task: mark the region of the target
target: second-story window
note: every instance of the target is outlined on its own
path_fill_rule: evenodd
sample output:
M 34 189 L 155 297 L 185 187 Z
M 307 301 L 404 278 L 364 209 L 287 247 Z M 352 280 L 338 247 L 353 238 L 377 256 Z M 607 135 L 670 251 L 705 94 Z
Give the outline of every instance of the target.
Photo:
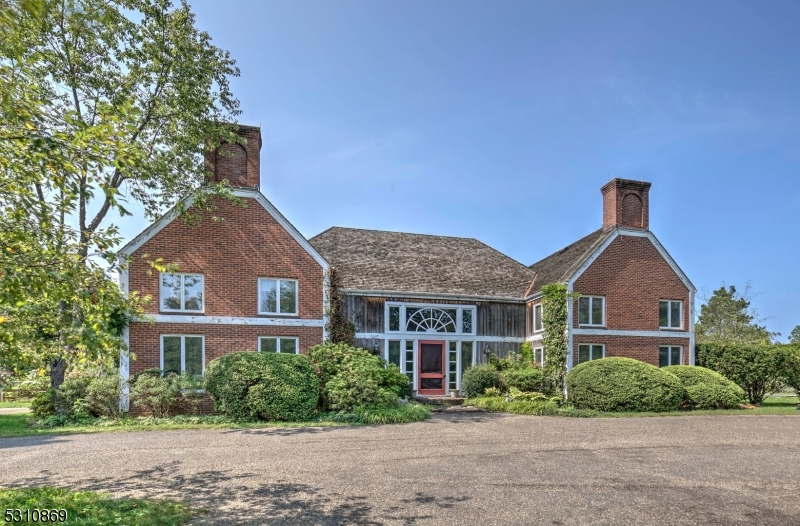
M 204 278 L 203 274 L 163 273 L 160 276 L 160 311 L 187 312 L 203 312 L 203 298 Z
M 605 326 L 605 319 L 604 297 L 588 296 L 582 296 L 578 298 L 579 322 L 580 325 L 588 325 Z
M 536 304 L 533 308 L 533 318 L 534 332 L 538 332 L 543 330 L 543 320 L 542 316 L 543 312 L 543 308 L 542 304 Z
M 668 300 L 660 300 L 659 317 L 659 328 L 669 328 L 673 329 L 682 327 L 682 301 Z
M 298 297 L 297 290 L 298 284 L 297 280 L 270 278 L 259 278 L 259 314 L 275 314 L 296 315 L 298 311 Z

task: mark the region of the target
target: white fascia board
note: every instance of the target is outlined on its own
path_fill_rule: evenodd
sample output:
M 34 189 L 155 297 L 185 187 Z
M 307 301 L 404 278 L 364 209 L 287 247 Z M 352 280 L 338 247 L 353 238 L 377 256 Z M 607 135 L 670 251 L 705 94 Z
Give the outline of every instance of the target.
M 689 331 L 652 331 L 630 330 L 596 329 L 578 328 L 580 329 L 572 329 L 572 334 L 582 336 L 620 336 L 643 337 L 666 338 L 691 338 L 692 333 Z
M 567 282 L 568 292 L 573 292 L 573 286 L 576 281 L 615 239 L 620 235 L 619 230 L 617 230 L 612 234 L 599 246 L 591 254 L 572 275 Z
M 524 339 L 529 342 L 534 342 L 543 340 L 544 335 L 543 332 L 539 332 L 531 336 L 528 336 Z
M 252 189 L 234 188 L 232 192 L 234 196 L 242 198 L 251 198 L 256 200 L 292 237 L 324 269 L 329 269 L 329 264 L 285 217 L 266 198 L 260 191 Z M 179 210 L 179 204 L 175 206 L 138 235 L 121 249 L 118 254 L 122 256 L 129 256 L 146 242 L 154 236 L 180 215 Z M 194 200 L 193 196 L 189 196 L 180 203 L 185 208 L 189 208 Z
M 386 339 L 397 340 L 401 339 L 412 340 L 453 340 L 485 342 L 500 342 L 523 343 L 527 340 L 523 337 L 509 337 L 487 336 L 480 336 L 463 334 L 415 332 L 394 333 L 356 333 L 354 338 L 361 339 Z
M 453 294 L 439 293 L 418 293 L 394 291 L 377 290 L 342 289 L 343 293 L 354 296 L 365 296 L 410 299 L 420 298 L 425 299 L 467 300 L 474 301 L 490 301 L 508 303 L 517 303 L 521 304 L 525 303 L 525 299 L 507 297 Z
M 171 315 L 157 314 L 159 315 L 147 315 L 136 321 L 143 322 L 191 324 L 208 325 L 242 325 L 265 326 L 308 327 L 324 327 L 324 319 L 272 318 L 259 318 L 237 317 L 211 316 Z

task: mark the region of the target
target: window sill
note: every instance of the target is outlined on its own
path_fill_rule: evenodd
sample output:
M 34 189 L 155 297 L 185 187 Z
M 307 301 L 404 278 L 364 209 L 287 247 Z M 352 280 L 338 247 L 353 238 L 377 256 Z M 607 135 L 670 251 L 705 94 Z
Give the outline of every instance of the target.
M 262 317 L 277 317 L 292 318 L 290 317 L 299 318 L 299 314 L 295 313 L 290 314 L 286 313 L 258 313 L 257 316 Z
M 604 325 L 581 324 L 580 325 L 579 323 L 578 328 L 585 328 L 604 329 L 608 329 L 608 327 Z
M 195 316 L 201 315 L 205 315 L 204 311 L 188 311 L 166 310 L 160 310 L 158 314 L 175 315 L 197 315 Z
M 681 327 L 675 328 L 677 327 L 659 327 L 658 331 L 677 332 L 682 332 L 686 330 Z

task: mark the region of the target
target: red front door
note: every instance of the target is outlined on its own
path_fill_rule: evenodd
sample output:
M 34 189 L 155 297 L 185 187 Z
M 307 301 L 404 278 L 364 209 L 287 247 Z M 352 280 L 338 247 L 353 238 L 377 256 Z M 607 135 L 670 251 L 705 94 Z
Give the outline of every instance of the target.
M 419 354 L 418 393 L 424 395 L 445 395 L 445 342 L 441 341 L 419 341 Z

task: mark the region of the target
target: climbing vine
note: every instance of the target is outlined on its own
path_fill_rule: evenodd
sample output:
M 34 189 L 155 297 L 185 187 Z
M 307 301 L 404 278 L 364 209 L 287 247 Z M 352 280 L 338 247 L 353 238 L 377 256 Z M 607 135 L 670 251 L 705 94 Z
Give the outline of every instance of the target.
M 328 319 L 326 327 L 329 342 L 334 343 L 344 343 L 351 346 L 355 345 L 355 325 L 347 318 L 346 307 L 346 296 L 341 290 L 341 279 L 338 270 L 334 268 L 330 268 L 329 273 L 329 284 L 327 292 L 328 305 L 326 311 Z
M 566 283 L 553 283 L 543 286 L 542 291 L 542 314 L 544 330 L 543 339 L 543 344 L 545 352 L 545 373 L 550 379 L 555 390 L 562 393 L 566 401 L 566 386 L 567 358 L 569 353 L 567 331 L 567 311 L 568 301 L 579 295 L 575 293 L 568 293 Z

